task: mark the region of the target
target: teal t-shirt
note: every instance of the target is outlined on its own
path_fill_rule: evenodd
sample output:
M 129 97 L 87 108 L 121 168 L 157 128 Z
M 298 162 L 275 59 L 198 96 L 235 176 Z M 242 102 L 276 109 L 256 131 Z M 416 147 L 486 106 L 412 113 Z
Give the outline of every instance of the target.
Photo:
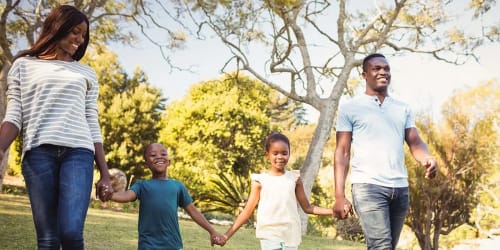
M 152 180 L 139 181 L 131 187 L 140 201 L 138 229 L 139 235 L 138 250 L 151 250 L 182 249 L 183 246 L 179 227 L 177 210 L 179 206 L 183 208 L 192 203 L 192 199 L 184 185 L 180 181 L 169 179 L 165 180 L 151 179 Z

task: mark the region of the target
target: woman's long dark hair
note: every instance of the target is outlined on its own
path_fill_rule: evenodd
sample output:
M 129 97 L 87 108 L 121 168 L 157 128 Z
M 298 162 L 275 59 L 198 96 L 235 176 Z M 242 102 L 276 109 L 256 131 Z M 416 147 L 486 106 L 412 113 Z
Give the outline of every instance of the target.
M 54 8 L 48 15 L 43 23 L 42 32 L 32 48 L 22 51 L 15 56 L 14 60 L 20 57 L 29 56 L 37 57 L 52 53 L 56 48 L 57 42 L 62 39 L 71 32 L 74 27 L 84 22 L 89 26 L 88 18 L 80 11 L 74 7 L 69 5 L 61 5 L 61 6 Z M 89 32 L 87 30 L 84 41 L 78 48 L 72 57 L 74 60 L 79 61 L 85 54 L 89 41 Z

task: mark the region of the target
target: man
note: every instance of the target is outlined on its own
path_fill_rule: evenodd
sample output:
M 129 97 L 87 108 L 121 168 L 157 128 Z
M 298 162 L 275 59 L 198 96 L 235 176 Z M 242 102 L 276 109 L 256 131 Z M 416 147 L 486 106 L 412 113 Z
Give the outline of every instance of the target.
M 363 71 L 362 75 L 366 82 L 365 93 L 346 102 L 339 110 L 336 127 L 336 147 L 334 159 L 335 193 L 336 200 L 334 207 L 335 218 L 345 219 L 350 211 L 343 208 L 350 207 L 350 203 L 345 196 L 345 181 L 349 168 L 352 146 L 353 154 L 351 176 L 353 205 L 362 225 L 368 249 L 395 249 L 402 229 L 409 204 L 408 178 L 406 168 L 404 164 L 404 141 L 406 141 L 413 156 L 417 160 L 426 168 L 425 178 L 431 179 L 435 177 L 437 170 L 436 160 L 430 156 L 427 146 L 421 139 L 415 126 L 414 116 L 407 105 L 389 96 L 387 91 L 391 80 L 390 67 L 384 55 L 380 54 L 370 54 L 363 61 Z

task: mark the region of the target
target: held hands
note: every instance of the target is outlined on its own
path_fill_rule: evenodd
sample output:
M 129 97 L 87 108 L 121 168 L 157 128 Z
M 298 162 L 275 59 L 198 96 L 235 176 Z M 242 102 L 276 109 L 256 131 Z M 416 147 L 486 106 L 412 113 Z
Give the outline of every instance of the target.
M 108 201 L 110 200 L 112 196 L 114 191 L 111 185 L 109 178 L 105 179 L 101 178 L 97 184 L 96 182 L 96 194 L 98 197 L 102 202 Z
M 353 216 L 355 214 L 354 213 L 351 202 L 344 197 L 345 198 L 336 199 L 333 209 L 334 217 L 341 220 L 345 219 L 349 216 Z
M 223 246 L 224 246 L 228 238 L 224 235 L 216 232 L 212 234 L 211 235 L 211 246 L 218 245 L 222 247 Z
M 426 169 L 425 178 L 428 179 L 432 179 L 436 176 L 438 167 L 437 162 L 435 158 L 429 156 L 420 161 L 421 165 L 425 167 Z

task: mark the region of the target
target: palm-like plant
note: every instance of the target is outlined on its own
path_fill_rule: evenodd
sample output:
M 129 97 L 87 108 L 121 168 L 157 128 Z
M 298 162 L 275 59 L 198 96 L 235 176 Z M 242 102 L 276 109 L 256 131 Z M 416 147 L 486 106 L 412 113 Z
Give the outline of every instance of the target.
M 251 181 L 249 178 L 231 173 L 220 173 L 212 177 L 209 182 L 209 186 L 204 192 L 199 195 L 199 207 L 205 212 L 220 212 L 224 214 L 230 214 L 236 217 L 241 213 L 246 203 L 248 197 Z M 249 224 L 253 224 L 254 219 L 252 215 L 248 222 Z

